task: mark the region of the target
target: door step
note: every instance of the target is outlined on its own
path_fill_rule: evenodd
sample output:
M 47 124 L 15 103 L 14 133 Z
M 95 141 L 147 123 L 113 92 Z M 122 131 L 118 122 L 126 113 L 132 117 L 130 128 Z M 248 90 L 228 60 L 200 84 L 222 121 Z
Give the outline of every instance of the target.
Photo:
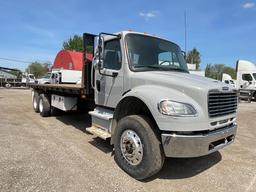
M 113 111 L 111 110 L 100 107 L 96 107 L 94 111 L 90 111 L 89 114 L 93 117 L 104 120 L 108 121 L 112 119 L 113 117 Z
M 113 115 L 113 111 L 111 110 L 100 107 L 97 107 L 93 110 L 95 111 L 90 111 L 89 114 L 91 115 L 92 119 L 92 126 L 96 127 L 97 128 L 102 128 L 100 129 L 106 132 L 110 132 L 112 123 Z
M 100 128 L 93 126 L 92 127 L 86 128 L 86 131 L 103 139 L 106 140 L 111 137 L 111 134 L 104 130 Z

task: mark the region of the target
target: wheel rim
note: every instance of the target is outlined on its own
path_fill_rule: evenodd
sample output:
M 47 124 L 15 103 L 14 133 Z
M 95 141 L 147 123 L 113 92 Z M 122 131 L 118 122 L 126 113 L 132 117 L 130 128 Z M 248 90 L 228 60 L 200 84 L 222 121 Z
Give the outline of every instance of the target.
M 37 103 L 36 98 L 33 99 L 33 104 L 35 110 L 37 107 Z
M 42 112 L 43 112 L 43 102 L 41 98 L 39 101 L 39 111 Z
M 123 156 L 129 164 L 133 165 L 137 165 L 142 161 L 143 155 L 143 146 L 140 138 L 135 131 L 131 130 L 127 130 L 123 132 L 121 136 L 120 145 L 121 151 Z

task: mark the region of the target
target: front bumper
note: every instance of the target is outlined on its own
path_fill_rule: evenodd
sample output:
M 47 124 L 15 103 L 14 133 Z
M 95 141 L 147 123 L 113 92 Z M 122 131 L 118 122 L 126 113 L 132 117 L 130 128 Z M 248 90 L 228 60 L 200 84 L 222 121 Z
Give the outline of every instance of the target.
M 237 128 L 236 124 L 232 124 L 234 125 L 205 133 L 189 135 L 181 135 L 173 133 L 172 134 L 164 133 L 161 135 L 164 152 L 167 157 L 178 157 L 182 158 L 189 157 L 197 157 L 206 155 L 214 152 L 234 142 L 234 139 L 236 134 Z

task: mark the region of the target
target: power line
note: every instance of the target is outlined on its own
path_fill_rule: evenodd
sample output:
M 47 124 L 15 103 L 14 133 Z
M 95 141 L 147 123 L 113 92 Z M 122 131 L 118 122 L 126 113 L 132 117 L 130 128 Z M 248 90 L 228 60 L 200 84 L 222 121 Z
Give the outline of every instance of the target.
M 28 64 L 35 62 L 33 61 L 34 62 L 30 61 L 18 60 L 19 59 L 6 58 L 0 57 L 0 60 L 10 61 L 22 63 L 30 63 Z

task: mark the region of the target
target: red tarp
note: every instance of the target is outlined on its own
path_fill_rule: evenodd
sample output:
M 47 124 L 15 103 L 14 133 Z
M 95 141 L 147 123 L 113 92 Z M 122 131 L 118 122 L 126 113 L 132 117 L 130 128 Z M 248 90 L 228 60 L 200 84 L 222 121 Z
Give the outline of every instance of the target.
M 82 70 L 83 66 L 83 53 L 81 52 L 65 50 L 61 50 L 57 55 L 54 61 L 53 68 L 53 69 L 58 68 L 73 70 Z M 86 57 L 87 59 L 91 61 L 92 59 L 92 54 L 88 53 L 87 52 Z

